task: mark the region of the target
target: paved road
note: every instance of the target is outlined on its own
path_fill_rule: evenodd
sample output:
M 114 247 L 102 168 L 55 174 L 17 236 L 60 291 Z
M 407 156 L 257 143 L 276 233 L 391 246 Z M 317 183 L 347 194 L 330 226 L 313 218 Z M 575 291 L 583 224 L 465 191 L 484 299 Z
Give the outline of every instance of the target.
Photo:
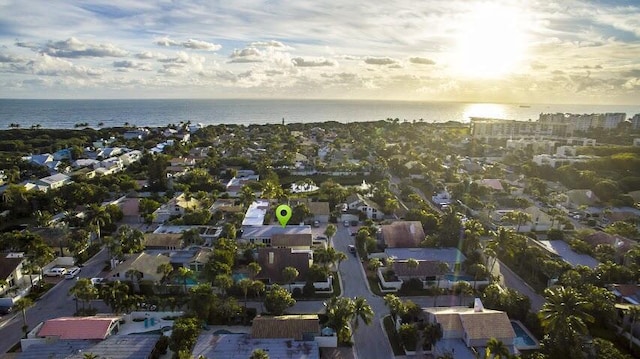
M 75 311 L 75 303 L 72 297 L 67 294 L 75 281 L 63 279 L 36 302 L 34 306 L 30 308 L 26 311 L 27 323 L 30 331 L 39 323 L 49 319 L 66 316 L 72 316 Z M 6 316 L 0 322 L 0 353 L 5 353 L 11 349 L 22 337 L 22 313 L 17 312 Z M 102 270 L 107 259 L 108 255 L 106 250 L 103 250 L 87 262 L 80 273 L 80 277 L 96 277 Z
M 541 309 L 545 301 L 544 297 L 538 294 L 522 279 L 509 268 L 500 261 L 498 260 L 495 265 L 493 271 L 493 275 L 500 275 L 500 284 L 506 287 L 514 289 L 530 298 L 532 311 L 537 312 Z
M 342 227 L 341 225 L 333 240 L 335 249 L 347 253 L 348 259 L 342 262 L 339 269 L 342 281 L 343 296 L 348 297 L 364 297 L 372 308 L 375 314 L 372 324 L 368 326 L 361 322 L 358 328 L 355 332 L 354 339 L 356 352 L 356 356 L 360 358 L 393 358 L 393 352 L 389 342 L 383 329 L 381 321 L 383 317 L 389 314 L 388 308 L 386 307 L 382 298 L 372 294 L 367 285 L 367 280 L 359 259 L 348 253 L 347 246 L 354 243 L 354 237 L 350 236 L 349 228 Z

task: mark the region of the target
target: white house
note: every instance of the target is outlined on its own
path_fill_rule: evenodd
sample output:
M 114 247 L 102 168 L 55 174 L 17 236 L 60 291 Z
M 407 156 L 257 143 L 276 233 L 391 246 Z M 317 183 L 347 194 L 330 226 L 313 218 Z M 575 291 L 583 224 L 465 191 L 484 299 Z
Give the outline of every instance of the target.
M 348 209 L 354 210 L 358 210 L 366 214 L 367 218 L 372 219 L 382 219 L 384 216 L 384 214 L 376 203 L 367 198 L 366 198 L 359 194 L 353 194 L 348 196 L 346 202 Z

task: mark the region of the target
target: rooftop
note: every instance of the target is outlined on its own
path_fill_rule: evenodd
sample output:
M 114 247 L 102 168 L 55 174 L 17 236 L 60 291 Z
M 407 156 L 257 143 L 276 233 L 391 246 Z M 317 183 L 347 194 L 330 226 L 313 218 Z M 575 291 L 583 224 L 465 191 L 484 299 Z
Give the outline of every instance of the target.
M 409 259 L 411 258 L 420 261 L 438 261 L 450 263 L 455 263 L 462 262 L 467 258 L 456 248 L 450 247 L 452 248 L 388 248 L 384 250 L 387 257 L 394 258 L 398 261 Z
M 299 226 L 289 226 L 283 227 L 279 225 L 261 225 L 263 226 L 249 227 L 243 227 L 243 231 L 242 238 L 248 239 L 253 238 L 271 238 L 277 234 L 307 234 L 312 235 L 313 233 L 311 227 L 307 225 Z
M 45 321 L 40 329 L 37 333 L 37 337 L 45 337 L 52 336 L 61 339 L 105 339 L 109 334 L 121 317 L 63 317 L 52 319 Z
M 382 225 L 381 227 L 383 238 L 388 247 L 393 248 L 411 248 L 418 247 L 420 243 L 425 239 L 425 234 L 421 222 L 417 221 L 398 221 L 387 225 Z
M 254 339 L 263 339 L 278 338 L 302 340 L 304 334 L 311 333 L 315 335 L 320 333 L 320 327 L 319 320 L 317 315 L 284 315 L 280 316 L 258 316 L 254 318 L 251 330 L 251 334 Z
M 249 358 L 254 350 L 259 348 L 265 350 L 268 354 L 270 358 L 305 359 L 320 359 L 318 344 L 313 341 L 294 341 L 290 339 L 253 339 L 247 334 L 229 334 L 217 335 L 210 332 L 206 332 L 200 335 L 192 352 L 195 357 L 202 355 L 208 358 L 243 359 Z

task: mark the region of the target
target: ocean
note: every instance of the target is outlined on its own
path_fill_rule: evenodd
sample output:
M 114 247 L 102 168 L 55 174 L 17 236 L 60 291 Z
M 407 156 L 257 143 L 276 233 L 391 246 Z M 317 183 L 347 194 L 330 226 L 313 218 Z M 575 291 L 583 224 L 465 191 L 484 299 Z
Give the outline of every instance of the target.
M 628 118 L 640 112 L 640 105 L 570 105 L 548 104 L 507 104 L 439 102 L 366 101 L 344 100 L 288 100 L 166 99 L 144 100 L 44 100 L 0 99 L 0 129 L 7 129 L 12 124 L 19 124 L 20 128 L 28 128 L 38 125 L 43 128 L 73 128 L 78 124 L 85 123 L 94 128 L 122 126 L 126 124 L 136 126 L 157 127 L 189 121 L 206 125 L 225 124 L 266 124 L 281 123 L 282 119 L 287 123 L 312 123 L 330 121 L 347 122 L 384 120 L 390 118 L 411 121 L 440 122 L 453 121 L 468 122 L 470 117 L 487 117 L 518 120 L 537 120 L 540 113 L 591 113 L 624 112 Z

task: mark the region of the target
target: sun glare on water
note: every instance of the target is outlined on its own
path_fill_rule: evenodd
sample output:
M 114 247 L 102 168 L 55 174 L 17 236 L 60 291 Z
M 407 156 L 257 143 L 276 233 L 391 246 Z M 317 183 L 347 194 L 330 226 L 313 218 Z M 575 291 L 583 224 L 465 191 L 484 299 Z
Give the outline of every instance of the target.
M 456 35 L 452 64 L 456 74 L 468 77 L 495 78 L 501 77 L 517 69 L 518 65 L 524 60 L 527 42 L 526 29 L 528 20 L 525 10 L 486 2 L 482 2 L 475 5 L 469 12 L 464 14 L 460 20 L 459 31 Z

